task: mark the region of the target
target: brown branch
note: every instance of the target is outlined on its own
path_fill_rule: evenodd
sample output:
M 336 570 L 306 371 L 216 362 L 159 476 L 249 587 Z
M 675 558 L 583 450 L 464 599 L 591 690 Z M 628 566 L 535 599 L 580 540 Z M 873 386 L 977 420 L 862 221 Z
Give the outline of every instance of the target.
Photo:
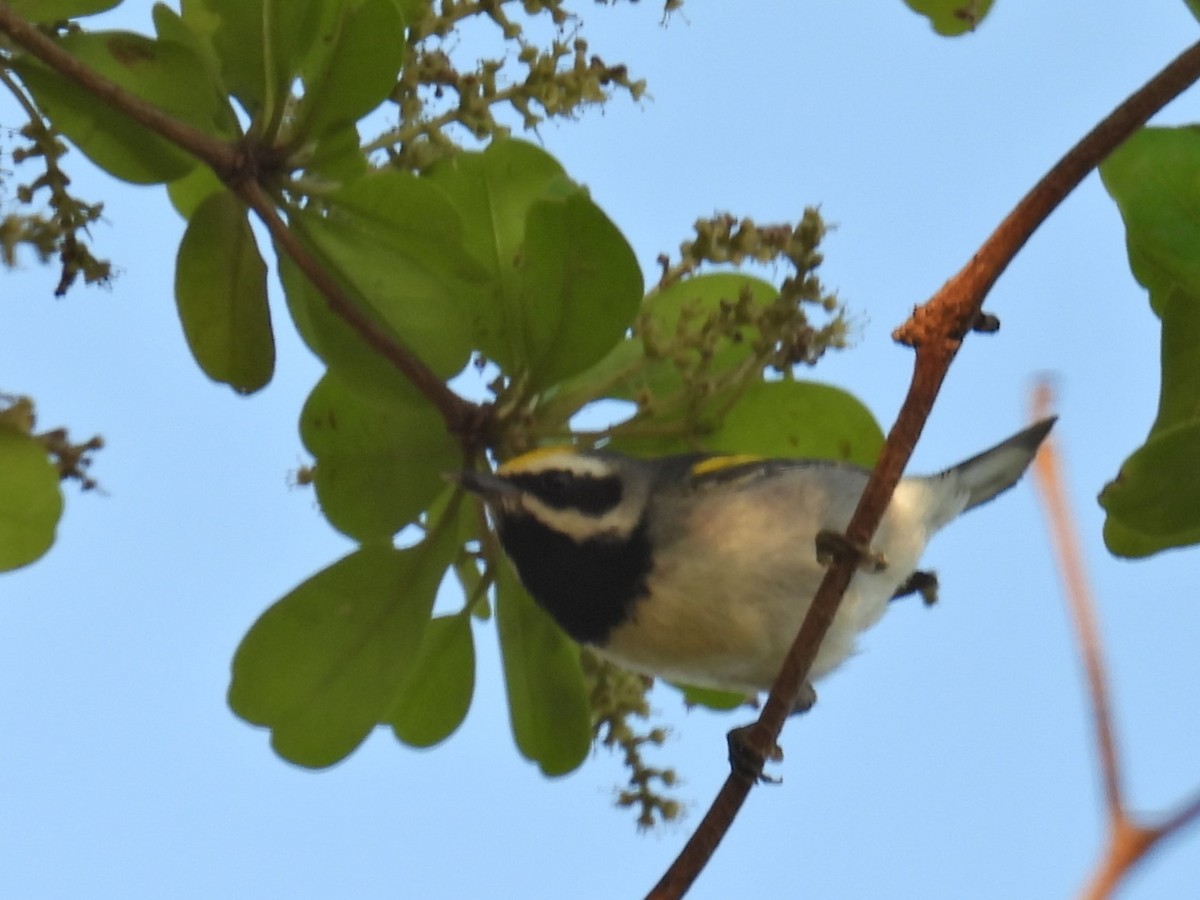
M 171 142 L 209 166 L 230 190 L 240 196 L 258 215 L 278 243 L 325 298 L 331 310 L 346 323 L 367 343 L 405 375 L 438 409 L 451 433 L 470 440 L 483 412 L 481 407 L 458 396 L 399 340 L 381 330 L 341 288 L 337 282 L 289 230 L 258 180 L 257 151 L 270 155 L 270 148 L 258 148 L 246 143 L 228 144 L 174 117 L 95 72 L 60 47 L 53 40 L 14 13 L 6 3 L 0 2 L 0 30 L 19 46 L 108 105 Z
M 202 160 L 221 176 L 239 170 L 243 155 L 238 148 L 181 121 L 97 73 L 60 47 L 55 41 L 13 12 L 7 3 L 0 2 L 0 30 L 29 53 L 100 100 Z
M 916 349 L 914 374 L 907 396 L 845 534 L 852 543 L 867 546 L 887 506 L 963 337 L 978 322 L 985 295 L 1031 234 L 1093 168 L 1153 115 L 1200 76 L 1200 43 L 1189 48 L 1117 108 L 1075 146 L 1044 176 L 992 233 L 969 262 L 895 332 L 894 338 Z M 852 577 L 852 561 L 839 559 L 828 569 L 758 719 L 747 734 L 747 749 L 760 760 L 767 759 Z M 654 900 L 680 897 L 688 890 L 727 831 L 754 782 L 735 771 L 727 779 L 697 830 L 648 896 Z
M 233 188 L 238 195 L 258 216 L 276 242 L 324 297 L 330 309 L 344 321 L 370 346 L 410 380 L 440 412 L 450 431 L 459 436 L 470 434 L 475 415 L 481 408 L 460 397 L 429 369 L 397 338 L 384 332 L 346 293 L 338 282 L 310 252 L 283 220 L 263 188 L 255 181 L 245 181 Z

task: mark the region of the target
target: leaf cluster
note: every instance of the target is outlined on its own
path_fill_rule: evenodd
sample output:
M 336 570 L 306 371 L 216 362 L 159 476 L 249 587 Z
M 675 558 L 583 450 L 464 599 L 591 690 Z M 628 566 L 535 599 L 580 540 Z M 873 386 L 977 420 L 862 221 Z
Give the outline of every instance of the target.
M 299 414 L 301 438 L 316 462 L 304 472 L 329 522 L 361 546 L 288 592 L 254 624 L 235 656 L 229 700 L 238 715 L 270 729 L 275 750 L 303 766 L 326 766 L 344 758 L 379 724 L 416 747 L 448 737 L 468 711 L 475 681 L 472 618 L 495 610 L 515 744 L 548 775 L 569 772 L 585 758 L 594 733 L 624 748 L 644 820 L 674 808 L 651 789 L 669 776 L 644 768 L 623 717 L 645 702 L 636 690 L 625 707 L 601 704 L 574 646 L 519 586 L 479 511 L 445 485 L 441 473 L 500 459 L 546 441 L 578 440 L 658 453 L 703 446 L 773 455 L 823 455 L 869 463 L 881 442 L 880 428 L 856 400 L 833 388 L 794 380 L 792 368 L 846 342 L 846 325 L 838 304 L 816 278 L 823 224 L 814 210 L 795 225 L 764 226 L 725 215 L 702 221 L 658 286 L 646 294 L 634 252 L 600 207 L 545 150 L 501 136 L 494 110 L 510 103 L 530 126 L 537 115 L 569 115 L 620 86 L 636 95 L 642 89 L 623 70 L 590 57 L 581 35 L 561 36 L 544 52 L 527 43 L 503 4 L 409 0 L 187 0 L 178 12 L 156 5 L 153 35 L 51 28 L 57 53 L 7 50 L 3 69 L 56 149 L 60 133 L 116 179 L 163 186 L 187 225 L 176 259 L 175 294 L 181 325 L 194 359 L 209 377 L 244 394 L 262 389 L 274 372 L 276 342 L 266 292 L 273 257 L 293 325 L 326 367 Z M 453 67 L 443 46 L 470 16 L 492 20 L 528 71 L 525 80 L 500 88 L 499 66 L 486 62 L 466 76 Z M 471 362 L 494 369 L 491 403 L 473 405 L 446 385 Z M 571 422 L 580 411 L 605 398 L 626 402 L 627 416 L 600 432 L 575 432 Z M 735 272 L 702 273 L 701 268 L 748 262 L 791 267 L 782 287 Z M 466 599 L 457 613 L 434 616 L 434 596 L 448 576 L 460 581 Z M 479 152 L 446 142 L 452 123 L 492 141 Z M 358 129 L 387 109 L 398 126 L 364 142 Z M 563 2 L 525 4 L 527 13 L 569 23 Z M 62 2 L 44 15 L 83 15 L 96 4 Z M 447 111 L 432 112 L 429 91 L 457 96 Z M 265 247 L 252 218 L 267 224 L 271 244 Z

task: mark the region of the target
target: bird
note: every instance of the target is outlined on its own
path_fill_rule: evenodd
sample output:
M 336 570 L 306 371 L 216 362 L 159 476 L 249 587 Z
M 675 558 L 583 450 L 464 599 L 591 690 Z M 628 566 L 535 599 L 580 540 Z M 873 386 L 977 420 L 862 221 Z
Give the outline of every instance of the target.
M 527 591 L 570 637 L 622 668 L 675 683 L 752 696 L 769 690 L 823 577 L 827 561 L 820 548 L 823 539 L 843 533 L 868 481 L 868 469 L 840 461 L 694 453 L 641 459 L 611 450 L 557 446 L 534 449 L 503 463 L 495 471 L 463 470 L 449 477 L 485 504 L 501 545 Z M 857 637 L 881 618 L 895 595 L 929 589 L 933 576 L 916 568 L 929 538 L 962 513 L 983 504 L 1013 486 L 1027 469 L 1056 420 L 1049 417 L 937 475 L 901 478 L 869 548 L 865 549 L 838 611 L 820 647 L 794 711 L 805 711 L 816 699 L 812 685 L 856 652 Z

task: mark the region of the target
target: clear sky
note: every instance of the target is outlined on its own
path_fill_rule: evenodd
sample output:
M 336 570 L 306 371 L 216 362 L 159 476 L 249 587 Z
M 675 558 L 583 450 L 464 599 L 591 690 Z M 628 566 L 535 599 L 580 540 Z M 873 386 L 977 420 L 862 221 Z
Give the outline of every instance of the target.
M 0 389 L 35 397 L 43 425 L 107 439 L 94 467 L 104 492 L 69 496 L 57 544 L 41 562 L 0 579 L 0 896 L 16 898 L 637 897 L 650 887 L 685 840 L 726 773 L 724 732 L 749 716 L 684 711 L 674 691 L 656 691 L 654 705 L 673 735 L 655 760 L 679 769 L 686 819 L 647 835 L 610 802 L 623 770 L 603 749 L 577 774 L 549 782 L 519 756 L 509 736 L 493 628 L 478 627 L 479 685 L 467 723 L 435 752 L 409 751 L 382 731 L 332 771 L 304 772 L 273 756 L 264 733 L 235 718 L 224 704 L 231 656 L 241 636 L 266 605 L 349 549 L 289 476 L 305 459 L 294 423 L 319 370 L 275 303 L 281 359 L 272 385 L 247 400 L 207 381 L 188 356 L 172 303 L 173 252 L 184 227 L 159 189 L 136 189 L 93 176 L 75 152 L 67 159 L 81 194 L 106 202 L 96 244 L 120 266 L 112 288 L 51 297 L 58 273 L 30 262 L 0 278 Z M 812 376 L 851 389 L 889 426 L 907 386 L 911 357 L 888 333 L 957 268 L 1016 199 L 1088 127 L 1196 37 L 1200 29 L 1179 0 L 1056 0 L 1035 4 L 1003 0 L 975 35 L 945 41 L 898 1 L 690 3 L 662 29 L 659 2 L 580 7 L 593 51 L 649 80 L 651 100 L 617 102 L 538 136 L 624 230 L 651 278 L 657 253 L 674 250 L 696 217 L 724 209 L 765 222 L 793 219 L 813 203 L 834 223 L 823 273 L 862 325 L 856 349 L 821 364 Z M 938 537 L 924 559 L 942 578 L 941 605 L 899 604 L 864 640 L 864 651 L 821 685 L 819 707 L 784 731 L 783 785 L 755 791 L 692 897 L 1051 898 L 1071 896 L 1097 856 L 1104 829 L 1087 705 L 1046 533 L 1028 481 Z M 1108 557 L 1095 495 L 1150 429 L 1158 393 L 1158 325 L 1127 269 L 1120 219 L 1094 175 L 1043 228 L 996 287 L 988 307 L 1004 321 L 998 336 L 971 337 L 953 369 L 914 460 L 914 470 L 939 470 L 1018 430 L 1033 376 L 1053 372 L 1061 394 L 1060 441 L 1104 630 L 1131 803 L 1140 810 L 1164 810 L 1200 787 L 1200 621 L 1194 549 L 1135 564 Z M 1156 900 L 1199 896 L 1200 829 L 1193 829 L 1136 872 L 1124 897 Z M 1161 116 L 1163 122 L 1200 121 L 1200 92 L 1193 90 Z M 149 29 L 150 3 L 129 1 L 110 26 Z M 20 126 L 13 104 L 0 99 L 0 126 Z M 13 139 L 0 135 L 6 170 Z

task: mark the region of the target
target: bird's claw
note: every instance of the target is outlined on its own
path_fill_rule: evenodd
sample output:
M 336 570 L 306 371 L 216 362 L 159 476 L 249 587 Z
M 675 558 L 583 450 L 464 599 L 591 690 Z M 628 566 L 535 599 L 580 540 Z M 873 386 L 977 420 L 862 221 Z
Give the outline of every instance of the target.
M 925 606 L 932 606 L 937 603 L 939 583 L 935 572 L 922 570 L 915 570 L 896 590 L 891 599 L 896 600 L 915 593 L 920 595 Z
M 729 758 L 732 772 L 752 784 L 758 783 L 775 784 L 782 783 L 780 778 L 765 774 L 764 770 L 767 762 L 780 762 L 783 758 L 783 752 L 777 743 L 772 742 L 770 747 L 764 750 L 760 749 L 754 738 L 754 730 L 759 727 L 757 722 L 749 725 L 732 729 L 727 735 Z
M 869 548 L 851 541 L 843 533 L 826 529 L 818 532 L 815 539 L 817 560 L 821 565 L 828 565 L 838 559 L 849 558 L 857 568 L 872 574 L 884 571 L 887 567 L 886 558 L 881 554 L 873 552 Z

